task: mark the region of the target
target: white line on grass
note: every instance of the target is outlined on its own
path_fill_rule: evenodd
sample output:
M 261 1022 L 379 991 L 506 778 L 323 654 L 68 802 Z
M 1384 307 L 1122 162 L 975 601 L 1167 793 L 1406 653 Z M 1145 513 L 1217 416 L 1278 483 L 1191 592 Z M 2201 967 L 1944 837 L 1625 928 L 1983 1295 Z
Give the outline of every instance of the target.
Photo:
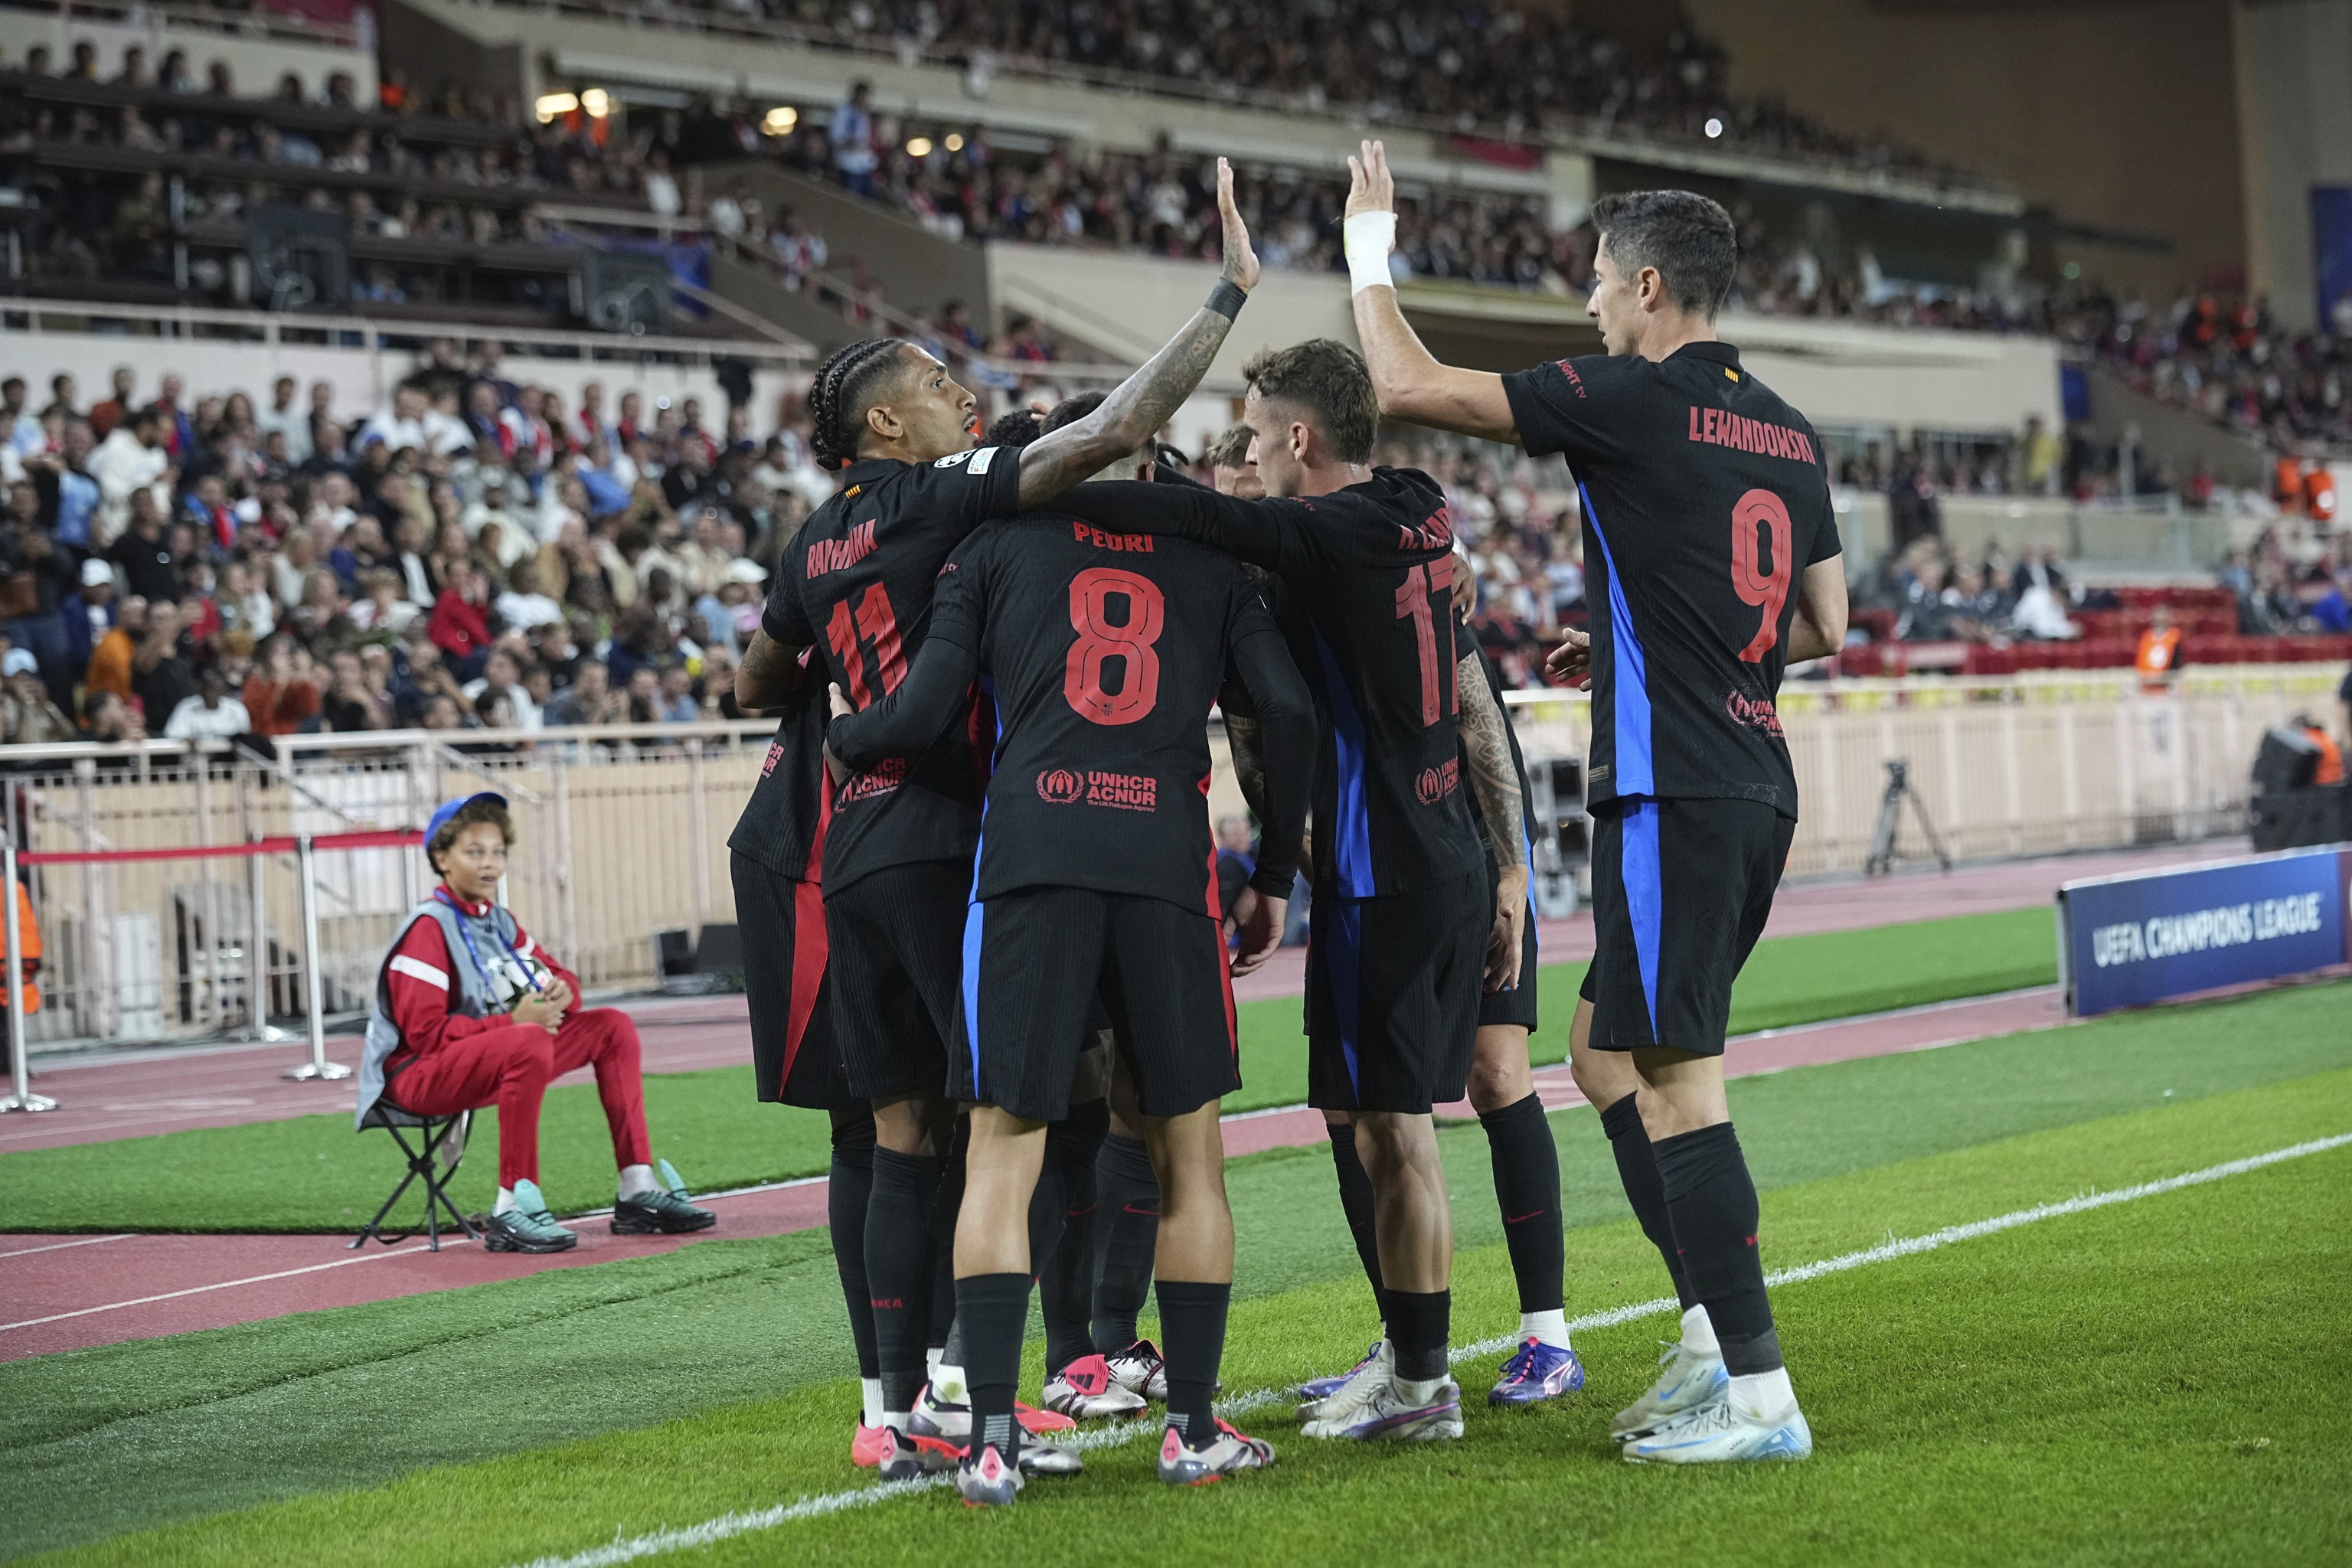
M 2352 1132 L 2305 1142 L 2113 1191 L 2090 1193 L 1806 1264 L 1773 1271 L 1766 1278 L 1768 1286 L 1793 1284 L 2039 1222 L 2207 1184 L 2273 1164 L 2352 1144 Z M 656 1531 L 572 1555 L 540 1557 L 521 1568 L 611 1568 L 660 1553 L 710 1545 L 732 1537 L 877 1503 L 942 1486 L 950 1479 L 942 1473 L 915 1481 L 854 1488 L 759 1511 L 730 1514 L 690 1527 Z M 1139 1418 L 1055 1439 L 1065 1446 L 1086 1450 L 1113 1447 L 1158 1432 L 1162 1423 Z M 1663 1298 L 1579 1317 L 1567 1325 L 1572 1331 L 1600 1329 L 1679 1310 L 1677 1300 Z M 1221 1414 L 1236 1416 L 1278 1401 L 1282 1391 L 1260 1390 L 1218 1404 Z M 1505 1336 L 1456 1348 L 1448 1358 L 1457 1363 L 1512 1348 L 1517 1336 Z

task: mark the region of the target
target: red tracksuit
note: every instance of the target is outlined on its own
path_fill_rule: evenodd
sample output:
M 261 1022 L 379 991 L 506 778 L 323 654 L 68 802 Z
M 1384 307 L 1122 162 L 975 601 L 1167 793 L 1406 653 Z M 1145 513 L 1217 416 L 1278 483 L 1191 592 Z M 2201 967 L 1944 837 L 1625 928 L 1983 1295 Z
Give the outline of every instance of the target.
M 399 1104 L 418 1113 L 445 1114 L 495 1103 L 499 1112 L 499 1185 L 511 1189 L 519 1180 L 538 1180 L 538 1122 L 545 1088 L 558 1077 L 592 1063 L 620 1166 L 651 1163 L 642 1096 L 638 1037 L 633 1021 L 618 1008 L 576 1010 L 567 1015 L 553 1037 L 537 1025 L 517 1025 L 504 1013 L 477 1019 L 451 1011 L 454 964 L 474 962 L 467 952 L 450 953 L 439 923 L 421 919 L 412 923 L 389 964 L 388 983 L 392 1016 L 403 1041 L 386 1062 L 387 1081 Z M 578 996 L 581 982 L 532 943 L 518 924 L 515 947 L 520 957 L 535 957 Z M 466 914 L 479 917 L 488 906 L 459 904 Z

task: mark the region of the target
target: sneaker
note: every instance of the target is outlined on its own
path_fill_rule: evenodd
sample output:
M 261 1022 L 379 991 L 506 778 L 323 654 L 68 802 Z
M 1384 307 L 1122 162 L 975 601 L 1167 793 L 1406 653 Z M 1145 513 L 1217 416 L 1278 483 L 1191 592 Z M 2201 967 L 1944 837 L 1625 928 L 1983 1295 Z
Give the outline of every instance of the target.
M 1139 1340 L 1128 1348 L 1106 1358 L 1108 1369 L 1112 1378 L 1129 1392 L 1149 1400 L 1162 1402 L 1168 1397 L 1164 1360 L 1156 1343 L 1148 1340 Z
M 1627 1442 L 1622 1450 L 1626 1460 L 1636 1463 L 1693 1464 L 1775 1459 L 1796 1460 L 1810 1457 L 1813 1447 L 1809 1426 L 1801 1412 L 1792 1406 L 1784 1419 L 1763 1419 L 1740 1409 L 1727 1396 L 1693 1409 L 1651 1435 Z
M 886 1425 L 867 1426 L 860 1418 L 856 1427 L 851 1452 L 854 1466 L 861 1468 L 874 1468 L 879 1465 L 888 1446 L 885 1435 L 890 1430 Z
M 1159 1458 L 1159 1477 L 1165 1484 L 1203 1486 L 1242 1470 L 1269 1467 L 1276 1458 L 1272 1445 L 1244 1434 L 1219 1418 L 1216 1437 L 1204 1447 L 1192 1447 L 1172 1426 L 1166 1429 Z
M 912 1433 L 950 1442 L 961 1447 L 969 1444 L 971 1433 L 971 1411 L 968 1403 L 947 1400 L 938 1394 L 934 1385 L 927 1384 L 918 1394 L 910 1411 L 909 1428 Z M 1074 1429 L 1077 1423 L 1068 1415 L 1038 1409 L 1015 1402 L 1015 1416 L 1024 1430 L 1033 1435 Z
M 1459 1386 L 1449 1377 L 1442 1382 L 1433 1398 L 1425 1403 L 1409 1402 L 1399 1381 L 1391 1373 L 1367 1396 L 1349 1400 L 1346 1405 L 1307 1422 L 1302 1428 L 1303 1436 L 1356 1440 L 1429 1441 L 1459 1438 L 1464 1434 Z M 1341 1396 L 1336 1395 L 1326 1405 L 1337 1404 Z
M 1671 1342 L 1658 1360 L 1665 1369 L 1636 1403 L 1617 1413 L 1612 1423 L 1612 1436 L 1621 1443 L 1648 1436 L 1681 1415 L 1725 1397 L 1729 1379 L 1719 1354 L 1708 1355 Z
M 1299 1391 L 1303 1399 L 1312 1401 L 1326 1398 L 1353 1379 L 1379 1356 L 1383 1342 L 1377 1340 L 1369 1344 L 1362 1358 L 1344 1373 L 1315 1379 L 1301 1385 Z
M 910 1481 L 956 1467 L 963 1459 L 962 1447 L 929 1436 L 903 1432 L 886 1424 L 875 1467 L 883 1481 Z
M 482 1218 L 483 1241 L 489 1251 L 544 1254 L 570 1250 L 577 1245 L 577 1235 L 557 1225 L 534 1181 L 522 1180 L 513 1186 L 515 1208 Z
M 1080 1420 L 1123 1415 L 1146 1408 L 1147 1399 L 1114 1378 L 1105 1357 L 1097 1353 L 1074 1362 L 1046 1380 L 1041 1400 L 1046 1409 Z
M 1490 1406 L 1522 1405 L 1553 1398 L 1580 1390 L 1585 1382 L 1585 1371 L 1570 1347 L 1553 1347 L 1530 1335 L 1503 1367 L 1499 1378 L 1488 1394 Z
M 1391 1378 L 1394 1358 L 1385 1340 L 1374 1342 L 1367 1354 L 1338 1386 L 1320 1397 L 1306 1399 L 1297 1406 L 1296 1417 L 1303 1424 L 1328 1415 L 1334 1417 L 1373 1396 Z
M 1024 1483 L 1021 1468 L 1007 1463 L 992 1443 L 983 1447 L 976 1458 L 963 1460 L 956 1469 L 956 1487 L 966 1507 L 971 1508 L 999 1507 L 1012 1505 Z
M 695 1205 L 673 1165 L 665 1159 L 659 1163 L 659 1171 L 667 1188 L 650 1190 L 617 1200 L 610 1226 L 612 1235 L 686 1234 L 714 1227 L 718 1216 L 713 1212 Z

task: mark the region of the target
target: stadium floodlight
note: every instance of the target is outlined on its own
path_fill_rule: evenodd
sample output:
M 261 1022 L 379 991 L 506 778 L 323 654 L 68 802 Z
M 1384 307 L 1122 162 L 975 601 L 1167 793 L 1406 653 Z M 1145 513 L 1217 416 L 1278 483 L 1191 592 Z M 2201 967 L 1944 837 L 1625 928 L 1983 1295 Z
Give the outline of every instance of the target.
M 933 143 L 929 137 L 917 136 L 909 140 L 906 145 L 906 151 L 909 156 L 918 159 L 929 156 L 933 149 Z
M 591 88 L 579 94 L 580 106 L 591 118 L 604 119 L 611 113 L 612 102 L 610 96 L 604 89 Z
M 1710 139 L 1719 139 L 1724 133 L 1725 127 L 1724 122 L 1720 118 L 1711 117 L 1705 122 L 1704 129 L 1706 136 Z
M 762 129 L 770 136 L 782 136 L 790 133 L 795 127 L 799 117 L 797 110 L 790 106 L 777 106 L 769 110 L 762 120 Z
M 961 151 L 965 144 L 965 139 L 958 132 L 950 132 L 944 139 L 944 148 L 951 153 Z
M 540 96 L 535 101 L 536 117 L 541 123 L 550 123 L 558 116 L 576 111 L 581 106 L 580 97 L 572 92 L 560 92 Z

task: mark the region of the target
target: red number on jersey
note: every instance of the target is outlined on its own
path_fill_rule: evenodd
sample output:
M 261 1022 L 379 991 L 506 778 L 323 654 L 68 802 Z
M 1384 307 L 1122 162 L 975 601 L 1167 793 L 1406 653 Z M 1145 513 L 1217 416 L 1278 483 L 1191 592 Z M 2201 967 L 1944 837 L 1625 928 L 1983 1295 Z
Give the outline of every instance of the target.
M 1421 676 L 1423 727 L 1434 726 L 1441 717 L 1438 686 L 1439 674 L 1434 633 L 1435 617 L 1429 600 L 1433 592 L 1450 596 L 1454 563 L 1450 554 L 1426 564 L 1411 567 L 1396 593 L 1396 617 L 1412 621 Z M 1453 710 L 1458 711 L 1458 665 L 1454 658 L 1454 620 L 1449 602 L 1446 616 L 1448 646 L 1445 666 L 1450 679 Z
M 1072 709 L 1093 722 L 1121 726 L 1143 719 L 1156 704 L 1160 666 L 1154 646 L 1164 622 L 1164 599 L 1159 585 L 1134 573 L 1108 568 L 1090 568 L 1075 575 L 1068 589 L 1071 626 L 1077 634 L 1066 660 L 1065 696 Z M 1124 658 L 1125 673 L 1118 693 L 1107 694 L 1102 688 L 1104 660 L 1115 656 Z M 1115 594 L 1129 600 L 1125 624 L 1111 626 L 1107 618 L 1108 601 Z
M 847 674 L 850 698 L 856 708 L 863 710 L 870 702 L 860 638 L 873 647 L 884 694 L 895 690 L 906 677 L 906 666 L 900 636 L 885 586 L 878 582 L 868 587 L 854 616 L 847 600 L 835 603 L 827 624 L 827 641 Z
M 1776 645 L 1780 615 L 1788 596 L 1792 574 L 1790 518 L 1784 503 L 1776 493 L 1761 488 L 1749 490 L 1736 503 L 1731 520 L 1732 585 L 1742 603 L 1763 609 L 1761 625 L 1739 658 L 1746 662 L 1758 662 Z M 1759 530 L 1769 530 L 1770 560 L 1769 574 L 1759 561 Z

